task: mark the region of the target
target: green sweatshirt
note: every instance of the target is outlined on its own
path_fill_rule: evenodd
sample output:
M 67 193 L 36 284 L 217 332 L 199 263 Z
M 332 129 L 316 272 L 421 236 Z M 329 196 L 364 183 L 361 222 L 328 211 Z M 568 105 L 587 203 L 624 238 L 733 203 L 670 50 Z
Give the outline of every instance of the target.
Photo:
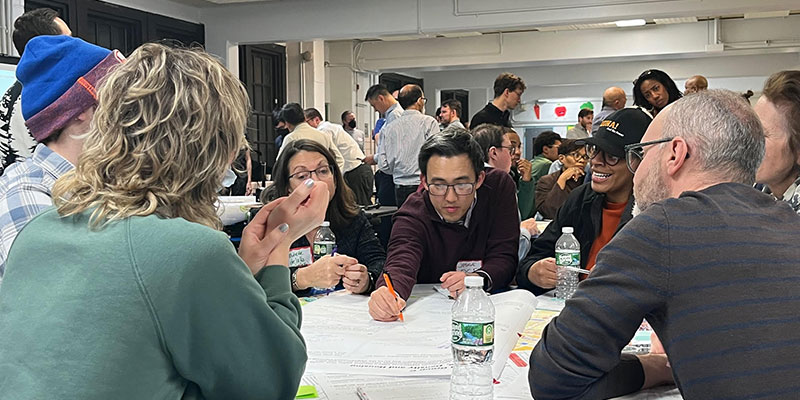
M 57 399 L 293 399 L 307 360 L 305 345 L 300 333 L 301 312 L 299 302 L 291 292 L 288 269 L 283 266 L 266 266 L 254 278 L 223 233 L 179 218 L 165 219 L 154 216 L 128 218 L 95 231 L 89 230 L 87 215 L 60 219 L 54 208 L 37 216 L 22 230 L 11 248 L 0 296 L 0 399 L 9 394 L 15 399 Z

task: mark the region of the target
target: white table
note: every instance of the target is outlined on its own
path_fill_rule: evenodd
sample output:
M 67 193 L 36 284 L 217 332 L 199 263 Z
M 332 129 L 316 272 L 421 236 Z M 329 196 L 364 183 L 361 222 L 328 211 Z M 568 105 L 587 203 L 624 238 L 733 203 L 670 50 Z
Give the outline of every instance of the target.
M 430 335 L 415 336 L 427 338 L 431 343 L 431 367 L 441 368 L 443 353 L 448 361 L 450 328 L 449 312 L 452 302 L 432 290 L 432 285 L 416 285 L 407 309 L 405 326 L 402 322 L 390 323 L 381 323 L 370 319 L 367 312 L 367 297 L 340 293 L 331 294 L 331 298 L 318 299 L 313 306 L 304 305 L 303 332 L 307 339 L 310 357 L 320 359 L 320 348 L 330 352 L 345 351 L 353 346 L 352 340 L 337 339 L 335 335 L 349 330 L 348 324 L 358 325 L 358 331 L 351 333 L 365 342 L 365 346 L 375 346 L 367 343 L 373 335 L 402 336 L 402 329 L 413 326 L 408 324 L 409 318 L 424 318 L 433 328 Z M 386 372 L 386 368 L 378 367 L 374 375 L 367 375 L 363 369 L 355 374 L 353 364 L 343 363 L 341 370 L 349 373 L 336 373 L 329 367 L 323 371 L 315 365 L 308 364 L 302 384 L 316 386 L 322 400 L 360 400 L 356 393 L 356 387 L 363 387 L 371 400 L 414 400 L 447 399 L 449 391 L 449 376 L 443 373 L 427 376 L 410 376 L 407 369 L 403 370 L 405 376 L 393 376 Z M 532 400 L 528 384 L 528 363 L 530 351 L 514 351 L 526 364 L 521 367 L 508 360 L 503 360 L 506 364 L 495 387 L 495 400 Z M 631 394 L 620 399 L 682 399 L 675 387 L 663 387 Z M 551 311 L 551 315 L 558 312 L 564 305 L 548 296 L 540 296 L 537 300 L 537 310 Z M 413 308 L 415 303 L 425 299 L 426 304 L 435 305 L 436 310 L 429 310 L 430 315 L 421 315 Z M 326 311 L 326 302 L 340 311 L 334 315 Z M 414 345 L 398 336 L 396 346 Z M 366 361 L 372 363 L 377 362 L 374 358 Z M 437 333 L 441 329 L 441 338 Z M 315 329 L 327 330 L 321 332 Z

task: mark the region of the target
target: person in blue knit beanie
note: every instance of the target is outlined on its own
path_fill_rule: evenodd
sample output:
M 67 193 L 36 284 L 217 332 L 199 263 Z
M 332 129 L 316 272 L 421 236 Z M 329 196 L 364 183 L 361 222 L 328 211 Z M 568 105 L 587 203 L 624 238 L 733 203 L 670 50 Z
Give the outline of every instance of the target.
M 35 216 L 52 205 L 51 194 L 52 186 L 59 177 L 74 167 L 82 149 L 83 139 L 81 135 L 88 132 L 97 102 L 97 86 L 110 69 L 124 61 L 124 57 L 117 51 L 111 51 L 76 38 L 62 35 L 46 35 L 33 38 L 28 43 L 16 69 L 18 79 L 22 84 L 22 112 L 26 125 L 38 143 L 32 156 L 24 161 L 11 165 L 0 178 L 0 284 L 5 271 L 5 261 L 11 246 L 19 231 Z

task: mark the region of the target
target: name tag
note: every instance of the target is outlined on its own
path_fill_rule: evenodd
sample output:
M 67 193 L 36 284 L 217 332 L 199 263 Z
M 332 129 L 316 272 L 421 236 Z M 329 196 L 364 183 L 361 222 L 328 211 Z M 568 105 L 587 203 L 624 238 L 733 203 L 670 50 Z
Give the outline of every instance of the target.
M 467 273 L 472 273 L 482 268 L 482 260 L 465 260 L 463 261 L 459 261 L 456 266 L 456 270 Z
M 313 262 L 311 247 L 307 246 L 305 247 L 295 248 L 290 250 L 289 255 L 289 267 L 301 267 L 309 265 Z

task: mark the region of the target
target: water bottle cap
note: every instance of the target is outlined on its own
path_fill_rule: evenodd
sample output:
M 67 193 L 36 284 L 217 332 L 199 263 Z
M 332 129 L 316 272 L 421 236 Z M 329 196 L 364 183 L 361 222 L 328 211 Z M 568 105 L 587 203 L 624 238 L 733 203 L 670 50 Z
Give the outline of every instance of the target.
M 465 279 L 465 286 L 468 287 L 478 287 L 482 288 L 484 283 L 484 278 L 481 276 L 466 276 Z
M 330 222 L 328 221 L 324 221 L 321 226 L 324 227 L 328 227 L 330 226 Z
M 567 233 L 572 234 L 574 232 L 573 227 L 572 227 L 564 226 L 566 227 L 562 227 L 562 233 Z

